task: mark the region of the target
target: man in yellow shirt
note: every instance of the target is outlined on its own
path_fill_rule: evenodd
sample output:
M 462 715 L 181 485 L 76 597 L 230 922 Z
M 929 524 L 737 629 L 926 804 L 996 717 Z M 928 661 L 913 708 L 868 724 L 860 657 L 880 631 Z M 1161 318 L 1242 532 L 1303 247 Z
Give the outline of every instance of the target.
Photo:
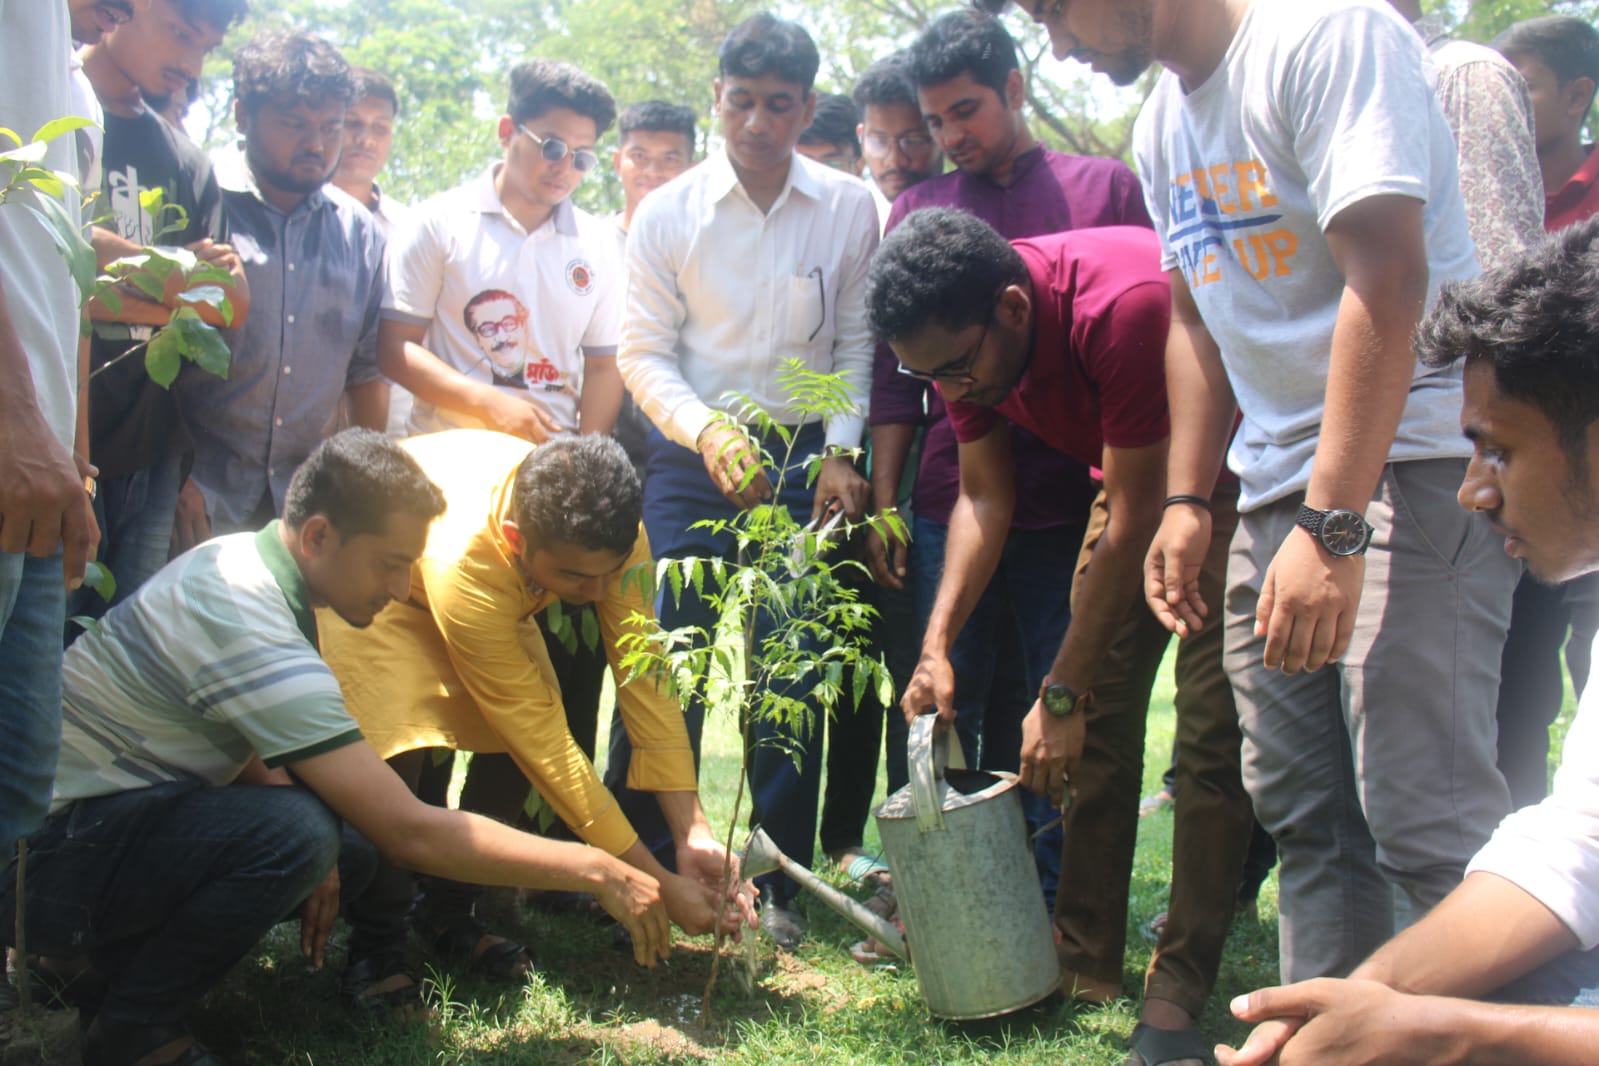
M 594 604 L 601 644 L 616 669 L 619 639 L 654 613 L 641 583 L 622 581 L 629 569 L 652 558 L 640 524 L 640 484 L 622 448 L 606 436 L 564 437 L 540 446 L 487 430 L 459 430 L 413 438 L 401 445 L 444 492 L 448 508 L 430 532 L 426 551 L 412 567 L 408 598 L 360 629 L 333 617 L 323 618 L 323 651 L 368 742 L 413 786 L 426 748 L 508 753 L 553 810 L 583 840 L 658 878 L 669 917 L 689 933 L 709 932 L 717 921 L 725 851 L 713 838 L 697 795 L 694 765 L 681 707 L 651 682 L 620 683 L 616 700 L 634 750 L 628 784 L 655 793 L 676 845 L 677 874 L 666 871 L 645 847 L 571 734 L 548 650 L 534 616 L 558 600 L 570 605 Z M 416 919 L 438 952 L 461 956 L 482 971 L 515 977 L 532 965 L 521 947 L 487 933 L 472 915 L 473 894 L 444 891 Z M 402 943 L 413 889 L 408 871 L 385 870 L 350 914 L 359 941 Z M 483 812 L 509 819 L 515 811 Z

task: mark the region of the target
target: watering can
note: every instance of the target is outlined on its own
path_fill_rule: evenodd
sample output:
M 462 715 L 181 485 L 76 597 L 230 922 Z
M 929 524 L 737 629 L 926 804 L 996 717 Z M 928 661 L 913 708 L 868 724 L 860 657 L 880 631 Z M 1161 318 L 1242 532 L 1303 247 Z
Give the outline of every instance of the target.
M 1015 774 L 965 770 L 959 747 L 951 747 L 949 730 L 935 738 L 931 714 L 914 721 L 907 741 L 911 781 L 874 811 L 893 877 L 904 934 L 859 903 L 780 853 L 759 828 L 752 833 L 743 861 L 743 876 L 753 877 L 780 869 L 902 959 L 909 957 L 930 1011 L 940 1017 L 962 1021 L 991 1017 L 1028 1007 L 1054 992 L 1061 975 L 1051 926 L 1030 847 Z

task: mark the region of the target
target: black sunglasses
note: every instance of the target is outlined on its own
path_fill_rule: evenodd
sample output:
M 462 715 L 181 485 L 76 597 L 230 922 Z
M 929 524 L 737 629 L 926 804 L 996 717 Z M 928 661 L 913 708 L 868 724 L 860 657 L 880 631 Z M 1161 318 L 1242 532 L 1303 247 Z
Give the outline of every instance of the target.
M 565 141 L 557 137 L 542 138 L 521 124 L 517 124 L 517 129 L 539 145 L 542 158 L 550 163 L 558 162 L 571 154 L 573 169 L 580 173 L 586 172 L 598 165 L 599 159 L 596 153 L 588 149 L 579 149 L 573 152 Z

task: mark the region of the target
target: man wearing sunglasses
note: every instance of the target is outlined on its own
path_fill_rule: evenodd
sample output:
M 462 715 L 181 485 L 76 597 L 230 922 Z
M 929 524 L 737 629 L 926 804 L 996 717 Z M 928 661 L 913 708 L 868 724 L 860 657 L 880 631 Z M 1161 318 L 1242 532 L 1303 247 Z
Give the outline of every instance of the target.
M 476 178 L 420 206 L 409 223 L 396 230 L 389 252 L 387 288 L 379 333 L 378 360 L 383 371 L 417 396 L 408 427 L 414 433 L 454 428 L 490 428 L 540 443 L 561 433 L 610 433 L 619 408 L 623 388 L 615 364 L 623 289 L 615 241 L 602 222 L 572 205 L 569 197 L 598 162 L 594 145 L 617 116 L 613 99 L 603 84 L 569 64 L 536 58 L 519 64 L 511 71 L 508 109 L 497 121 L 503 156 Z M 514 346 L 514 366 L 504 360 Z

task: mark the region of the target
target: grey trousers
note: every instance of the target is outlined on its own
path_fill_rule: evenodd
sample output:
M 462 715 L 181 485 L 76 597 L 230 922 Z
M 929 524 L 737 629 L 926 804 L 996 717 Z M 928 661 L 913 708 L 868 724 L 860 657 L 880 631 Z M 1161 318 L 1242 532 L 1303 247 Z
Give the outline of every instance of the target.
M 1441 459 L 1388 464 L 1365 517 L 1375 527 L 1352 642 L 1342 662 L 1291 676 L 1263 667 L 1264 637 L 1253 636 L 1255 610 L 1266 569 L 1292 529 L 1302 493 L 1242 515 L 1229 558 L 1226 664 L 1235 689 L 1243 739 L 1243 778 L 1259 818 L 1280 848 L 1280 964 L 1284 982 L 1346 974 L 1394 933 L 1394 886 L 1399 887 L 1418 918 L 1460 882 L 1464 866 L 1510 808 L 1508 789 L 1496 766 L 1495 709 L 1501 656 L 1518 569 L 1482 516 L 1465 513 L 1455 499 L 1466 461 Z

